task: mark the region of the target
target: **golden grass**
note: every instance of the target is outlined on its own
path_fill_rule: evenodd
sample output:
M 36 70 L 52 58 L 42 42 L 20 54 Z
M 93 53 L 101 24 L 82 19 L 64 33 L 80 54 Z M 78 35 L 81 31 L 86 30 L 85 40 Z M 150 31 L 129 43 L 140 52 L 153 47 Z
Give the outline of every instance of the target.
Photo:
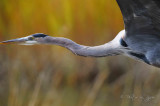
M 72 53 L 61 47 L 53 46 L 38 45 L 36 46 L 0 45 L 0 106 L 133 106 L 158 106 L 160 100 L 159 91 L 160 85 L 159 81 L 160 72 L 155 68 L 122 56 L 103 58 L 86 58 L 73 55 Z M 105 43 L 113 39 L 118 32 L 123 29 L 123 20 L 119 9 L 116 0 L 34 0 L 0 0 L 0 40 L 6 40 L 29 35 L 29 34 L 41 32 L 54 36 L 61 36 L 69 38 L 81 44 L 88 45 L 97 45 Z

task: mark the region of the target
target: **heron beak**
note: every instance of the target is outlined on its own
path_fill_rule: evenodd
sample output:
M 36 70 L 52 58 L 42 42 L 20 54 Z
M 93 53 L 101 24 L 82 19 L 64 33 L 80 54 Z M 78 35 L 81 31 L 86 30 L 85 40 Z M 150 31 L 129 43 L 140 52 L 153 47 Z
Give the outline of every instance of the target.
M 22 44 L 26 42 L 27 40 L 28 42 L 28 38 L 26 37 L 22 37 L 24 38 L 19 38 L 5 41 L 0 42 L 0 44 Z

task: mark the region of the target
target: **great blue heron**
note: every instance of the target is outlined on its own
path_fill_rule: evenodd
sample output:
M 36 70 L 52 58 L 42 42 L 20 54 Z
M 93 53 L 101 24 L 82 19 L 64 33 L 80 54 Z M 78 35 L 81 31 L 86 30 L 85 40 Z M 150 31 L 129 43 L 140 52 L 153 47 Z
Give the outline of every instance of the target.
M 69 39 L 61 37 L 53 37 L 43 34 L 39 33 L 35 34 L 25 37 L 6 41 L 1 42 L 1 43 L 6 44 L 10 43 L 31 44 L 52 44 L 61 46 L 66 48 L 73 52 L 75 54 L 82 56 L 100 57 L 118 55 L 125 55 L 131 57 L 131 58 L 140 60 L 148 64 L 158 67 L 160 67 L 160 0 L 117 0 L 117 2 L 122 12 L 123 17 L 125 26 L 125 30 L 122 30 L 113 40 L 108 43 L 102 45 L 96 46 L 88 46 L 80 45 L 76 43 Z

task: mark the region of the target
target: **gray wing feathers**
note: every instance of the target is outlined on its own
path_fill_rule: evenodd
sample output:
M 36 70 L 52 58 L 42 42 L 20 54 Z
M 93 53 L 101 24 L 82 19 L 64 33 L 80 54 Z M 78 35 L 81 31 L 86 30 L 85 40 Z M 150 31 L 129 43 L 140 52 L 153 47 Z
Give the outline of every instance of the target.
M 149 34 L 160 35 L 160 0 L 117 0 L 117 2 L 122 12 L 124 20 L 125 27 L 126 33 L 127 31 L 127 36 L 138 34 Z

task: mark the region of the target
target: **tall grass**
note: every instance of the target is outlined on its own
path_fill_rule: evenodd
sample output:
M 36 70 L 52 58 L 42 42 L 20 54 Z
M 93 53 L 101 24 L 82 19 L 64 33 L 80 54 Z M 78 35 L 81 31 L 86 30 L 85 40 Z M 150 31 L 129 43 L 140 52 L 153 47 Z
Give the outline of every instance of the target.
M 6 46 L 0 46 L 0 106 L 133 106 L 159 106 L 160 94 L 159 90 L 160 86 L 159 81 L 160 75 L 159 69 L 147 65 L 141 62 L 135 61 L 126 57 L 121 56 L 104 58 L 87 58 L 76 56 L 62 47 L 41 45 L 29 46 L 8 45 Z M 53 36 L 60 36 L 69 38 L 81 44 L 88 45 L 97 45 L 105 43 L 114 38 L 119 31 L 123 29 L 123 21 L 121 13 L 115 0 L 26 0 L 0 0 L 0 40 L 5 40 L 29 35 L 29 34 L 41 32 Z

